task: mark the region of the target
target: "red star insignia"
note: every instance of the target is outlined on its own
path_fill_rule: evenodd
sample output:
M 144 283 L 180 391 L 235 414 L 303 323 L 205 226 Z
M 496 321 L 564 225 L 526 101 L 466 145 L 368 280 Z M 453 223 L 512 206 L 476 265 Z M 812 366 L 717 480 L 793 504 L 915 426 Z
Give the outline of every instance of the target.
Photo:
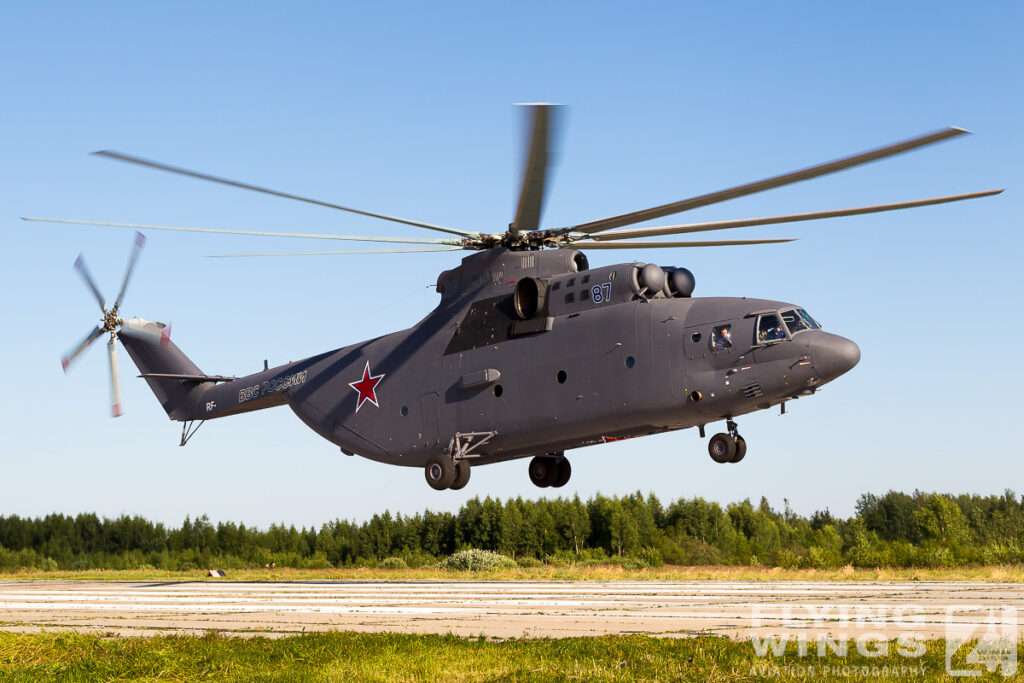
M 379 406 L 375 393 L 375 388 L 385 375 L 384 373 L 374 376 L 371 373 L 369 362 L 367 360 L 363 374 L 362 379 L 349 383 L 349 386 L 359 394 L 357 403 L 356 412 L 360 409 L 364 402 L 368 401 L 378 408 Z

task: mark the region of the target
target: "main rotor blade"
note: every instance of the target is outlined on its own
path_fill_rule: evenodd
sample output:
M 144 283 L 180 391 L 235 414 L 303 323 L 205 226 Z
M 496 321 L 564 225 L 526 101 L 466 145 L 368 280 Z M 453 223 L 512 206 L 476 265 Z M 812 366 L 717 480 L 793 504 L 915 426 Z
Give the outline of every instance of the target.
M 544 201 L 548 168 L 553 165 L 552 141 L 556 134 L 560 107 L 548 104 L 523 105 L 532 115 L 532 120 L 528 151 L 524 166 L 521 191 L 515 218 L 509 227 L 509 232 L 514 235 L 521 231 L 531 231 L 538 230 Z
M 1002 188 L 986 191 L 896 203 L 818 212 L 758 218 L 688 224 L 627 230 L 594 235 L 591 239 L 603 241 L 717 230 L 822 219 L 905 209 L 959 201 L 996 195 L 1004 191 Z
M 105 311 L 105 301 L 103 297 L 100 293 L 92 277 L 85 264 L 83 255 L 79 254 L 74 264 L 75 269 L 83 279 L 94 295 L 102 311 Z
M 171 226 L 135 224 L 35 217 L 22 217 L 23 221 L 130 228 L 205 233 L 317 239 L 360 241 L 395 243 L 426 244 L 440 244 L 458 246 L 462 244 L 462 240 L 457 238 L 418 238 L 367 236 L 259 231 Z
M 70 365 L 80 355 L 97 339 L 104 333 L 103 326 L 97 326 L 94 330 L 90 332 L 76 348 L 68 354 L 61 358 L 62 369 L 67 373 Z
M 122 415 L 121 400 L 121 394 L 119 384 L 119 374 L 116 353 L 116 341 L 112 338 L 107 344 L 111 375 L 112 417 L 118 417 Z
M 951 127 L 945 129 L 869 151 L 755 182 L 648 209 L 594 221 L 566 229 L 574 232 L 595 233 L 694 209 L 832 173 L 905 152 L 967 133 L 964 129 Z
M 795 241 L 795 238 L 783 238 L 779 239 L 735 240 L 668 242 L 645 242 L 641 241 L 631 242 L 613 242 L 609 243 L 601 242 L 581 242 L 570 244 L 568 248 L 579 249 L 622 249 L 655 248 L 700 247 L 735 246 L 780 243 Z
M 120 290 L 114 304 L 113 310 L 118 310 L 122 302 L 128 284 L 138 259 L 141 250 L 145 243 L 146 237 L 140 232 L 136 232 L 134 244 L 129 260 Z
M 256 257 L 271 256 L 304 256 L 337 255 L 378 254 L 403 253 L 432 252 L 460 251 L 460 247 L 446 246 L 426 247 L 415 247 L 388 249 L 354 250 L 315 251 L 273 252 L 251 253 L 214 254 L 207 257 L 214 258 Z
M 92 154 L 182 175 L 221 184 L 335 209 L 366 216 L 452 234 L 463 235 L 471 235 L 476 233 L 468 232 L 446 227 L 362 210 L 270 189 L 237 181 L 222 178 L 185 169 L 113 151 L 101 150 Z

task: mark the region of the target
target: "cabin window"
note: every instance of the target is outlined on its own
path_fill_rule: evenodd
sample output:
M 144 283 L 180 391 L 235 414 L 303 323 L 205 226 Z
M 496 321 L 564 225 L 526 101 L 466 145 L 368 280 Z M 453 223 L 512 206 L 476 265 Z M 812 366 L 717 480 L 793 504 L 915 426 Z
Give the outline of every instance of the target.
M 731 350 L 733 345 L 731 330 L 731 325 L 721 325 L 713 328 L 711 338 L 711 346 L 714 351 L 719 351 L 723 352 Z
M 563 370 L 559 370 L 556 376 L 556 379 L 559 384 L 564 384 L 567 380 L 567 373 Z
M 633 368 L 635 365 L 636 361 L 635 357 L 631 356 L 628 356 L 625 361 L 625 366 L 628 368 Z
M 764 344 L 778 343 L 788 338 L 779 315 L 773 313 L 759 316 L 757 324 L 757 343 Z

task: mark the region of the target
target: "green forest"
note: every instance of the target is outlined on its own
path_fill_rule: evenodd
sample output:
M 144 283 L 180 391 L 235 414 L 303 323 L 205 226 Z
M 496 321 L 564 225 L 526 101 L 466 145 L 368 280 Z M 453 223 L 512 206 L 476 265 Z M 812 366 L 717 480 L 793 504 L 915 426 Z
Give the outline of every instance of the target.
M 855 515 L 844 520 L 822 510 L 807 517 L 772 508 L 764 498 L 756 505 L 747 500 L 725 506 L 696 497 L 666 503 L 638 492 L 624 497 L 563 498 L 543 500 L 472 498 L 455 513 L 427 511 L 410 516 L 381 512 L 364 522 L 337 520 L 309 529 L 276 523 L 265 530 L 229 522 L 211 523 L 205 515 L 187 518 L 176 529 L 138 517 L 99 518 L 96 514 L 50 515 L 43 518 L 0 517 L 0 571 L 37 570 L 141 569 L 167 570 L 260 568 L 268 566 L 323 569 L 335 567 L 430 567 L 460 550 L 481 549 L 503 554 L 520 566 L 621 564 L 630 568 L 670 565 L 732 565 L 831 569 L 849 565 L 866 568 L 951 567 L 1024 563 L 1024 499 L 1009 491 L 1000 496 L 889 492 L 883 495 L 864 494 L 858 499 Z

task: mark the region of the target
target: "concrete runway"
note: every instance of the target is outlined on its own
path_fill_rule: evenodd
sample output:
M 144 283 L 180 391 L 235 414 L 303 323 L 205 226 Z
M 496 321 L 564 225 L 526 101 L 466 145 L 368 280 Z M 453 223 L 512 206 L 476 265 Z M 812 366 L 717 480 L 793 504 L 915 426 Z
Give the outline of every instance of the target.
M 234 635 L 282 635 L 333 629 L 373 632 L 446 633 L 497 638 L 584 636 L 639 633 L 679 638 L 704 633 L 742 639 L 786 634 L 814 641 L 820 635 L 852 639 L 869 634 L 887 638 L 906 636 L 920 640 L 946 636 L 948 622 L 955 622 L 962 633 L 980 637 L 991 614 L 1019 640 L 1024 636 L 1024 585 L 1007 583 L 935 582 L 682 582 L 423 582 L 389 583 L 331 582 L 259 583 L 211 582 L 171 583 L 0 581 L 0 630 L 28 632 L 66 630 L 133 635 L 169 633 L 202 633 L 211 629 Z

